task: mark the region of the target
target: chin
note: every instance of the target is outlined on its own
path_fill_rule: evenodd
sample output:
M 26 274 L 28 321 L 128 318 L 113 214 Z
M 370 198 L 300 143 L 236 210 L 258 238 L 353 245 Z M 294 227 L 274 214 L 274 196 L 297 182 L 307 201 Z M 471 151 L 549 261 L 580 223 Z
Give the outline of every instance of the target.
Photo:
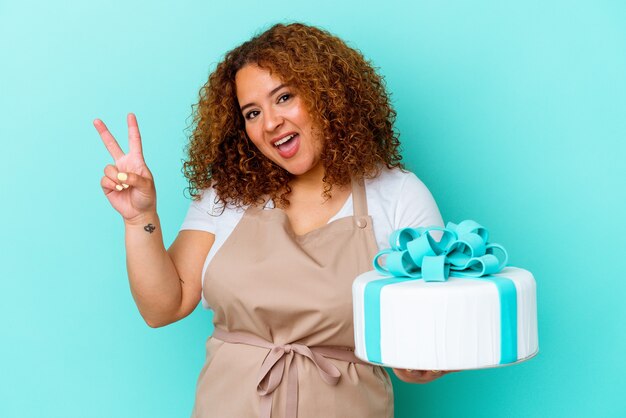
M 284 168 L 291 174 L 295 176 L 298 176 L 306 174 L 312 171 L 316 168 L 316 165 L 312 164 L 299 164 L 301 165 L 293 166 L 287 166 L 282 168 Z
M 296 168 L 284 167 L 283 165 L 283 168 L 291 174 L 295 176 L 299 176 L 304 174 L 311 170 L 309 169 Z
M 304 156 L 300 156 L 305 158 L 286 160 L 273 159 L 274 163 L 290 173 L 291 175 L 296 176 L 300 176 L 308 173 L 313 170 L 317 169 L 322 162 L 317 158 L 313 158 Z
M 305 174 L 313 169 L 314 165 L 307 163 L 286 163 L 283 161 L 279 162 L 275 161 L 276 164 L 293 175 L 297 176 Z

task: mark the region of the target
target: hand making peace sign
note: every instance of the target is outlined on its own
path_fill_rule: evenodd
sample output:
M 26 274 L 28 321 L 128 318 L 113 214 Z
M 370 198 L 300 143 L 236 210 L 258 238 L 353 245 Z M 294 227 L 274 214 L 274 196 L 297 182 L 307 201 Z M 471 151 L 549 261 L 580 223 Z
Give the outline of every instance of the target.
M 133 113 L 129 113 L 127 117 L 129 144 L 129 152 L 125 155 L 118 143 L 100 119 L 95 119 L 93 123 L 115 163 L 107 165 L 104 170 L 104 175 L 101 180 L 101 186 L 105 195 L 115 210 L 119 212 L 127 223 L 140 222 L 147 213 L 156 213 L 156 192 L 152 175 L 145 163 L 142 151 L 141 139 L 136 118 Z

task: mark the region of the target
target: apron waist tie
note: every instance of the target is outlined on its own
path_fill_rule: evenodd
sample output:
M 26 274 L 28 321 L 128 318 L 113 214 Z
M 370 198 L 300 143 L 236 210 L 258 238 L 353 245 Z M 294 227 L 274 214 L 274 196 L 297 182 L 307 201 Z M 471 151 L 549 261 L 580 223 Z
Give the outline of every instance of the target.
M 242 332 L 230 332 L 216 327 L 212 336 L 225 342 L 237 344 L 245 344 L 270 349 L 261 366 L 258 377 L 257 392 L 260 396 L 260 418 L 271 418 L 272 401 L 274 392 L 281 383 L 285 367 L 288 371 L 286 382 L 287 386 L 285 418 L 297 418 L 298 394 L 298 369 L 293 359 L 294 354 L 299 354 L 308 358 L 314 363 L 322 379 L 329 385 L 337 385 L 341 375 L 339 370 L 328 358 L 336 359 L 354 363 L 368 364 L 357 358 L 349 348 L 339 348 L 320 346 L 309 347 L 303 344 L 296 343 L 280 345 L 276 345 L 250 333 Z

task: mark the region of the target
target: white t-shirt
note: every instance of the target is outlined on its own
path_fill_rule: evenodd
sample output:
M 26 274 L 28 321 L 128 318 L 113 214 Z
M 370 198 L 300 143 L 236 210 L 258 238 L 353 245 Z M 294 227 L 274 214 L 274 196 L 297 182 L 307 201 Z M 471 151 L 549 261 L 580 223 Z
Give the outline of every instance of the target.
M 365 180 L 368 212 L 372 218 L 374 233 L 379 249 L 389 248 L 389 235 L 395 230 L 405 227 L 432 226 L 430 225 L 443 226 L 443 220 L 431 193 L 424 184 L 414 173 L 397 169 L 389 169 L 385 167 L 377 178 Z M 233 230 L 243 215 L 245 208 L 234 208 L 227 205 L 222 212 L 223 203 L 216 204 L 216 194 L 212 187 L 202 190 L 200 201 L 192 201 L 180 230 L 200 230 L 215 234 L 215 241 L 205 260 L 202 272 L 202 282 L 209 263 Z M 353 215 L 353 206 L 352 195 L 350 195 L 342 208 L 327 222 Z M 209 307 L 202 294 L 202 303 L 205 308 Z M 266 210 L 273 209 L 271 203 Z

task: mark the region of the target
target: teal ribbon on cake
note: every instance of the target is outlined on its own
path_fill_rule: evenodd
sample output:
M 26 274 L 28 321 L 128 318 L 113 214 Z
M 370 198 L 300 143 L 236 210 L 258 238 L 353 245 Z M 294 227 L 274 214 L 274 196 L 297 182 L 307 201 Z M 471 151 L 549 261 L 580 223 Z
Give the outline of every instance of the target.
M 380 296 L 383 286 L 419 279 L 429 282 L 444 282 L 450 277 L 490 281 L 494 283 L 499 294 L 501 309 L 501 365 L 517 361 L 517 293 L 513 281 L 507 278 L 489 275 L 498 272 L 508 264 L 508 254 L 504 247 L 498 244 L 488 243 L 489 234 L 486 228 L 471 220 L 466 220 L 456 224 L 449 222 L 445 228 L 441 227 L 402 228 L 393 232 L 390 237 L 390 248 L 380 251 L 373 260 L 374 268 L 380 273 L 390 277 L 369 282 L 364 290 L 365 343 L 368 360 L 382 365 L 381 344 Z M 438 242 L 431 235 L 431 231 L 441 231 L 441 238 Z M 380 265 L 380 259 L 386 255 L 385 266 Z M 500 259 L 495 253 L 500 253 Z

